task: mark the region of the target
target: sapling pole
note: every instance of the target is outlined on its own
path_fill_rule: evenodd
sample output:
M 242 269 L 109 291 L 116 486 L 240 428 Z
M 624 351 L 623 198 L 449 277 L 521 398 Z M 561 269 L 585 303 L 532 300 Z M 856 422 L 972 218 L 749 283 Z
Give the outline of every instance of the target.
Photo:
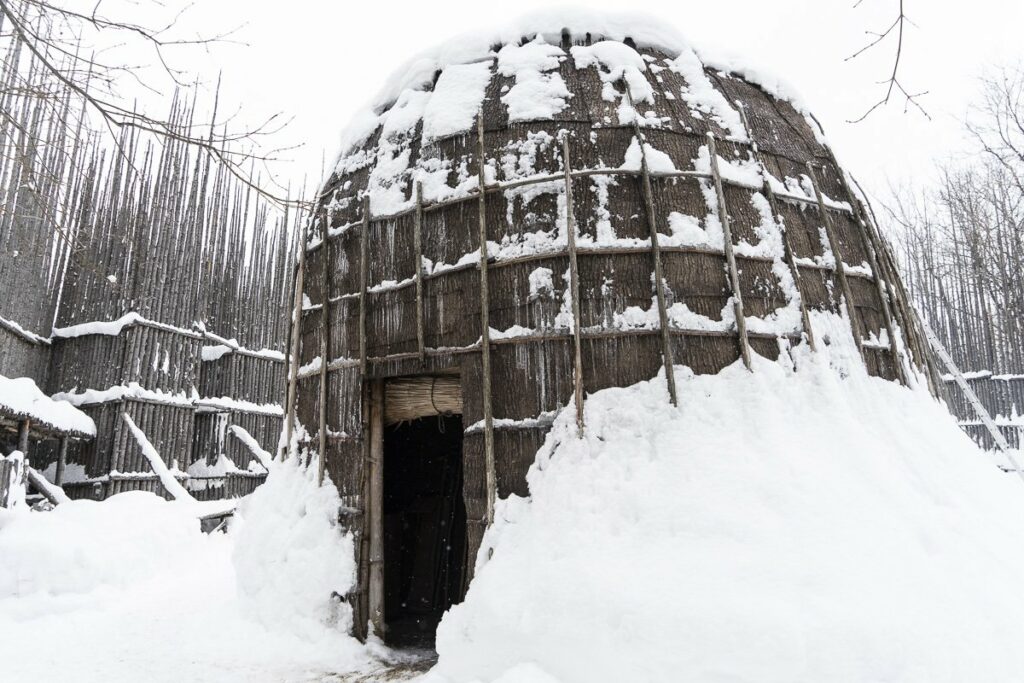
M 742 359 L 747 370 L 751 369 L 751 359 L 744 307 L 742 297 L 742 289 L 737 267 L 731 230 L 731 226 L 718 161 L 714 134 L 708 133 L 707 139 L 710 163 L 717 199 L 718 215 L 723 231 L 723 242 L 729 278 L 734 304 L 734 314 Z
M 486 193 L 484 129 L 483 122 L 483 111 L 478 109 L 477 126 L 478 206 L 480 290 L 481 344 L 481 356 L 484 429 L 485 445 L 484 449 L 485 465 L 486 503 L 485 522 L 488 527 L 492 524 L 497 495 L 496 469 L 494 447 L 491 374 L 489 310 L 490 304 L 488 282 L 488 251 L 485 197 Z
M 674 361 L 671 343 L 671 335 L 667 310 L 667 300 L 658 230 L 649 169 L 646 153 L 646 141 L 641 131 L 628 82 L 622 81 L 629 106 L 633 109 L 633 132 L 641 152 L 641 187 L 645 205 L 646 218 L 650 237 L 654 271 L 654 286 L 658 310 L 663 362 L 670 402 L 673 406 L 677 405 L 677 395 L 674 372 Z

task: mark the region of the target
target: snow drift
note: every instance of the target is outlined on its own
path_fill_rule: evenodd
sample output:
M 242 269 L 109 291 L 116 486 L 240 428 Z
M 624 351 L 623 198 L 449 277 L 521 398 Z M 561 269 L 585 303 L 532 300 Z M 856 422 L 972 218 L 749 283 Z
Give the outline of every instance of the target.
M 737 364 L 714 376 L 698 376 L 678 367 L 679 408 L 670 407 L 663 377 L 631 387 L 604 390 L 587 398 L 585 436 L 578 440 L 571 410 L 562 412 L 529 474 L 530 499 L 501 500 L 478 560 L 478 570 L 464 603 L 449 611 L 438 630 L 439 663 L 428 679 L 435 681 L 645 681 L 812 682 L 1020 680 L 1024 673 L 1024 598 L 1018 588 L 1024 569 L 1024 488 L 1019 480 L 994 468 L 927 392 L 868 377 L 838 325 L 831 325 L 832 349 L 813 355 L 797 351 L 793 366 L 756 358 L 752 373 Z
M 283 461 L 271 461 L 267 481 L 239 505 L 231 531 L 236 541 L 233 557 L 240 594 L 248 613 L 269 627 L 285 630 L 307 638 L 322 637 L 326 624 L 339 633 L 346 633 L 351 625 L 351 610 L 347 603 L 332 598 L 332 594 L 345 595 L 352 588 L 355 576 L 354 548 L 351 534 L 344 533 L 337 520 L 341 502 L 336 489 L 329 479 L 318 487 L 316 468 L 303 468 L 295 457 Z

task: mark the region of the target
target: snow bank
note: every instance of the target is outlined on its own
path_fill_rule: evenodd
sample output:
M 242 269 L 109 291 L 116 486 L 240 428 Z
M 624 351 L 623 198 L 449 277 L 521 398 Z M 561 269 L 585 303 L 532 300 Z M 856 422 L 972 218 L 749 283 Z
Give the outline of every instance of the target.
M 96 428 L 92 419 L 66 401 L 54 400 L 42 393 L 33 380 L 26 377 L 11 379 L 0 374 L 0 410 L 7 411 L 19 416 L 27 416 L 33 420 L 61 430 L 90 435 L 96 435 Z
M 560 414 L 528 477 L 531 498 L 500 501 L 465 602 L 448 612 L 438 630 L 439 663 L 427 681 L 648 681 L 811 682 L 1023 680 L 1024 598 L 1018 584 L 1024 573 L 1024 489 L 1018 479 L 993 467 L 957 426 L 946 410 L 922 391 L 867 377 L 838 324 L 814 320 L 831 339 L 833 350 L 811 356 L 798 353 L 793 366 L 755 357 L 753 373 L 736 364 L 715 376 L 696 376 L 681 367 L 676 373 L 680 408 L 670 407 L 663 377 L 630 387 L 603 390 L 587 398 L 585 438 L 577 439 L 572 409 Z
M 182 508 L 147 492 L 129 492 L 116 495 L 102 503 L 85 500 L 68 501 L 45 513 L 28 513 L 0 517 L 0 599 L 43 593 L 53 596 L 88 593 L 103 588 L 119 588 L 177 567 L 215 541 L 200 533 L 196 515 L 181 514 Z
M 197 516 L 225 503 L 193 504 L 166 501 L 145 492 L 121 493 L 102 503 L 79 501 L 66 502 L 50 512 L 0 513 L 0 663 L 0 679 L 7 681 L 75 681 L 79 683 L 178 683 L 185 681 L 217 683 L 280 683 L 284 681 L 336 680 L 338 674 L 380 666 L 353 639 L 326 627 L 300 635 L 272 629 L 249 617 L 240 600 L 232 558 L 234 534 L 201 534 Z M 280 556 L 265 548 L 268 575 L 282 569 Z M 298 535 L 310 528 L 306 521 L 294 526 Z M 288 576 L 295 582 L 303 579 L 293 566 Z
M 322 636 L 326 625 L 338 633 L 346 633 L 351 625 L 351 611 L 347 603 L 332 599 L 332 594 L 346 595 L 353 585 L 355 577 L 353 537 L 341 529 L 338 519 L 341 502 L 336 489 L 327 479 L 321 487 L 316 484 L 316 468 L 303 469 L 294 458 L 284 462 L 271 461 L 267 481 L 240 504 L 231 528 L 237 542 L 233 557 L 240 594 L 246 612 L 270 628 L 283 630 L 305 638 Z

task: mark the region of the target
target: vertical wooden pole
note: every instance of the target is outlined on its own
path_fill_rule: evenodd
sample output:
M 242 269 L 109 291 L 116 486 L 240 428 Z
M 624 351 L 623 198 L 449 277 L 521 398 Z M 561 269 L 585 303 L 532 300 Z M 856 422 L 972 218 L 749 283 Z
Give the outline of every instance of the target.
M 567 239 L 569 258 L 570 286 L 572 302 L 574 357 L 574 395 L 578 436 L 582 438 L 584 429 L 583 386 L 583 378 L 581 344 L 580 286 L 578 268 L 576 237 L 576 223 L 574 214 L 572 182 L 568 135 L 565 131 L 562 146 L 565 184 L 566 218 Z
M 416 207 L 414 217 L 415 280 L 416 288 L 416 318 L 417 348 L 421 365 L 425 364 L 424 300 L 423 291 L 422 220 L 423 213 L 422 190 L 422 181 L 415 181 L 415 195 Z
M 58 457 L 54 479 L 54 484 L 58 486 L 62 486 L 66 465 L 69 440 L 68 436 L 64 436 L 60 439 Z
M 307 243 L 306 231 L 304 227 L 300 235 L 298 259 L 294 280 L 293 315 L 288 363 L 288 379 L 286 403 L 287 407 L 286 422 L 286 439 L 281 449 L 280 458 L 284 460 L 290 446 L 293 433 L 296 413 L 297 385 L 297 374 L 299 366 L 299 356 L 301 351 L 302 311 L 302 305 L 304 289 L 304 272 Z
M 734 304 L 734 313 L 741 355 L 746 368 L 751 369 L 751 358 L 742 297 L 742 290 L 736 263 L 731 228 L 718 161 L 715 137 L 711 132 L 707 134 L 711 170 L 717 198 L 719 219 L 723 230 L 723 243 L 730 283 L 732 289 Z
M 876 255 L 876 248 L 871 229 L 867 218 L 848 184 L 843 171 L 838 165 L 830 148 L 826 147 L 828 151 L 834 167 L 839 174 L 842 185 L 848 201 L 854 213 L 854 219 L 861 231 L 861 236 L 867 252 L 875 286 L 882 307 L 884 324 L 889 338 L 890 351 L 897 380 L 903 385 L 907 384 L 901 355 L 897 343 L 887 288 L 883 284 L 883 271 L 880 267 L 880 263 Z
M 482 386 L 483 402 L 485 450 L 486 508 L 485 519 L 487 527 L 492 524 L 497 494 L 496 471 L 494 448 L 490 349 L 488 261 L 485 191 L 486 191 L 483 113 L 482 108 L 478 113 L 478 123 L 477 127 L 478 187 L 480 294 Z
M 370 382 L 370 424 L 369 495 L 368 507 L 370 527 L 369 550 L 369 618 L 376 635 L 383 637 L 385 630 L 383 528 L 383 479 L 384 475 L 383 446 L 384 380 L 376 379 Z
M 641 150 L 642 191 L 644 200 L 654 265 L 655 291 L 658 310 L 663 359 L 670 401 L 673 406 L 677 405 L 677 394 L 674 373 L 674 361 L 671 343 L 671 334 L 667 312 L 667 300 L 653 195 L 645 147 L 646 143 L 635 114 L 633 120 L 634 133 Z M 626 97 L 631 108 L 633 103 L 628 83 L 623 79 Z
M 769 179 L 769 173 L 760 152 L 759 147 L 752 134 L 745 112 L 745 108 L 741 106 L 739 111 L 744 128 L 750 141 L 751 148 L 754 158 L 763 178 L 763 192 L 768 202 L 772 216 L 781 233 L 784 251 L 784 259 L 790 272 L 799 296 L 799 303 L 804 334 L 811 350 L 816 352 L 816 343 L 804 296 L 804 290 L 802 286 L 802 277 L 795 259 L 788 233 Z
M 18 449 L 23 455 L 27 466 L 29 454 L 29 433 L 31 422 L 28 418 L 19 423 L 18 428 Z
M 366 327 L 368 276 L 368 243 L 370 224 L 370 206 L 369 197 L 365 196 L 363 201 L 362 212 L 363 212 L 360 239 L 360 285 L 358 330 L 359 342 L 359 364 L 361 379 L 365 381 L 367 366 L 367 350 Z
M 860 321 L 845 272 L 845 263 L 841 252 L 841 248 L 834 231 L 830 215 L 827 210 L 816 174 L 812 165 L 808 162 L 807 166 L 813 191 L 815 195 L 826 233 L 835 262 L 835 272 L 847 305 L 847 311 L 855 343 L 863 360 L 864 356 L 863 344 Z
M 328 428 L 328 414 L 327 405 L 328 401 L 330 333 L 331 319 L 330 311 L 331 305 L 330 287 L 331 259 L 331 244 L 329 238 L 329 219 L 324 218 L 321 235 L 322 239 L 322 268 L 321 273 L 323 302 L 321 312 L 322 325 L 320 351 L 319 424 L 318 446 L 319 450 L 318 467 L 318 483 L 322 483 L 325 473 L 328 442 L 327 434 Z

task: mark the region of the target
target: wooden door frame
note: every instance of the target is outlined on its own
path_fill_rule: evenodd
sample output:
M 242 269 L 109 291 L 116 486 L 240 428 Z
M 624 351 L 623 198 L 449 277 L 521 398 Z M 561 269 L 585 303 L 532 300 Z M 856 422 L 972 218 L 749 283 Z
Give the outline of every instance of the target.
M 369 439 L 367 489 L 367 519 L 369 543 L 368 572 L 368 618 L 374 634 L 383 639 L 386 629 L 384 595 L 383 493 L 384 461 L 383 457 L 384 407 L 384 379 L 373 379 L 368 381 L 369 407 Z

